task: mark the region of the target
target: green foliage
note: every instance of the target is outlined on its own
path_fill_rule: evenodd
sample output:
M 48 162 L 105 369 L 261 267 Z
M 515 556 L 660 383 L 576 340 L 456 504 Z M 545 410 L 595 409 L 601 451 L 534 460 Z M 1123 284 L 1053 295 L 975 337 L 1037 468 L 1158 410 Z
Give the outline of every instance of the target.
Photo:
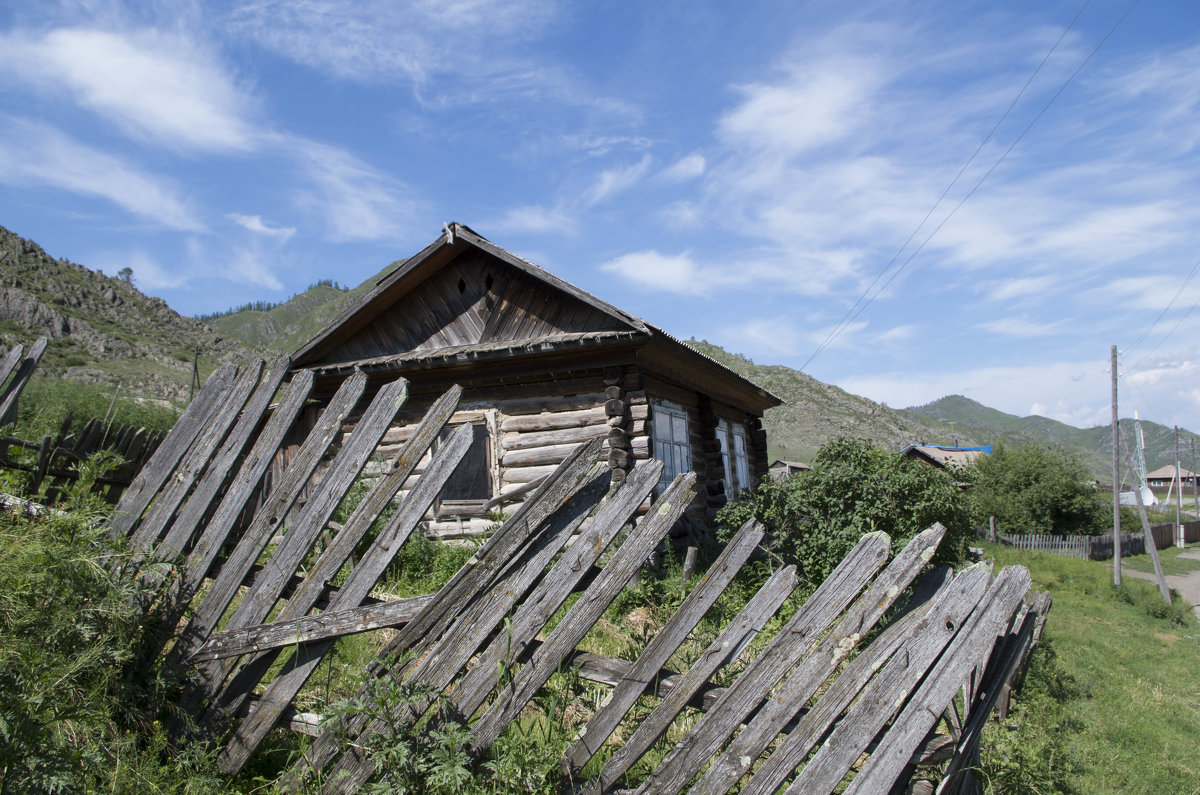
M 829 442 L 818 452 L 811 469 L 779 482 L 766 478 L 756 490 L 718 511 L 719 535 L 725 541 L 749 518 L 758 518 L 770 528 L 770 548 L 788 563 L 796 563 L 803 581 L 811 585 L 820 584 L 866 532 L 881 531 L 891 536 L 893 551 L 900 550 L 909 539 L 938 521 L 947 527 L 947 533 L 938 550 L 934 563 L 957 563 L 963 558 L 969 530 L 968 517 L 960 491 L 945 473 L 877 447 L 866 440 L 840 437 Z
M 1090 475 L 1078 457 L 1064 450 L 1034 445 L 1015 447 L 998 445 L 990 455 L 978 458 L 968 470 L 973 485 L 970 492 L 971 511 L 976 522 L 986 524 L 990 516 L 996 516 L 998 531 L 1008 534 L 1038 534 L 1083 535 L 1096 534 L 1112 527 L 1105 499 L 1095 491 Z
M 142 636 L 144 609 L 156 596 L 131 575 L 110 567 L 113 554 L 102 522 L 107 507 L 87 496 L 88 477 L 94 478 L 103 464 L 96 463 L 68 499 L 67 510 L 30 516 L 13 513 L 0 514 L 0 792 L 33 791 L 41 792 L 126 791 L 212 791 L 216 782 L 207 779 L 207 760 L 195 751 L 168 753 L 160 724 L 151 710 L 156 682 L 131 675 L 127 665 L 136 658 Z
M 1081 767 L 1071 748 L 1072 740 L 1081 727 L 1067 714 L 1066 703 L 1084 696 L 1084 692 L 1060 663 L 1050 641 L 1044 640 L 1032 654 L 1023 688 L 1011 704 L 1011 710 L 1004 722 L 989 721 L 985 728 L 981 751 L 981 775 L 989 792 L 1021 795 L 1047 793 L 1074 793 L 1080 791 L 1074 784 Z
M 12 434 L 30 441 L 58 433 L 69 414 L 72 418 L 72 430 L 77 432 L 92 418 L 104 419 L 107 415 L 112 426 L 126 425 L 136 427 L 144 427 L 152 431 L 169 431 L 179 415 L 174 408 L 132 397 L 123 390 L 114 397 L 114 387 L 80 383 L 56 378 L 34 378 L 27 384 L 20 399 L 17 423 Z
M 418 595 L 435 592 L 451 578 L 474 554 L 476 546 L 472 544 L 453 545 L 429 539 L 419 533 L 415 534 L 403 545 L 385 574 L 382 589 L 394 595 Z

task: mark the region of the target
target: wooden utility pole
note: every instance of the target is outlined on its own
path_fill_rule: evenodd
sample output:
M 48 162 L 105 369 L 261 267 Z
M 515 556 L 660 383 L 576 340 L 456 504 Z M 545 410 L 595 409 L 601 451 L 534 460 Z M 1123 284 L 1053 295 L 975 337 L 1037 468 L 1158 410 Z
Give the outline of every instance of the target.
M 1200 487 L 1199 477 L 1197 471 L 1195 445 L 1195 439 L 1193 436 L 1190 440 L 1193 466 L 1192 471 L 1192 479 L 1194 503 L 1194 510 L 1197 520 L 1200 520 Z
M 1119 477 L 1120 444 L 1118 410 L 1118 382 L 1117 345 L 1111 347 L 1111 413 L 1113 452 L 1112 457 L 1113 521 L 1114 559 L 1114 585 L 1118 586 L 1122 585 L 1121 556 L 1121 534 Z M 1138 484 L 1134 483 L 1134 490 L 1138 490 Z
M 1179 430 L 1177 425 L 1174 426 L 1175 460 L 1176 492 L 1177 494 L 1176 507 L 1176 519 L 1174 531 L 1176 547 L 1184 547 L 1183 533 L 1181 521 L 1182 489 L 1182 479 L 1180 469 L 1179 442 Z
M 1161 594 L 1167 604 L 1171 605 L 1171 598 L 1159 557 L 1155 541 L 1141 495 L 1140 488 L 1135 484 L 1134 492 L 1145 539 L 1147 550 L 1151 555 Z M 1133 469 L 1133 463 L 1129 462 L 1129 467 Z

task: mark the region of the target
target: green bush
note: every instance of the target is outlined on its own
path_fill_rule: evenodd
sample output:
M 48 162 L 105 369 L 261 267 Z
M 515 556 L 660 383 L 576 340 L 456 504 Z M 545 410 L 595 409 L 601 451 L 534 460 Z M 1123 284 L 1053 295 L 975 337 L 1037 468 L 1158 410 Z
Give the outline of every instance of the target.
M 216 782 L 205 774 L 203 756 L 194 749 L 168 753 L 164 734 L 151 705 L 156 702 L 155 679 L 130 674 L 142 637 L 144 609 L 156 597 L 127 572 L 113 571 L 103 517 L 107 507 L 87 497 L 88 485 L 86 477 L 63 510 L 30 516 L 7 512 L 0 514 L 0 792 L 169 791 L 212 791 Z
M 913 536 L 939 521 L 948 529 L 933 561 L 938 564 L 962 561 L 970 528 L 961 492 L 946 473 L 882 449 L 863 439 L 837 438 L 820 448 L 811 469 L 779 482 L 765 478 L 758 488 L 718 511 L 719 538 L 726 542 L 746 520 L 756 517 L 770 528 L 769 548 L 787 563 L 796 563 L 803 581 L 812 586 L 821 583 L 866 532 L 882 531 L 890 535 L 894 554 Z
M 977 523 L 986 525 L 990 516 L 996 517 L 998 531 L 1007 534 L 1036 534 L 1089 535 L 1111 530 L 1111 509 L 1094 487 L 1092 477 L 1078 457 L 1063 450 L 1030 444 L 1020 447 L 997 446 L 990 455 L 979 457 L 966 472 L 973 485 L 969 491 L 972 514 Z

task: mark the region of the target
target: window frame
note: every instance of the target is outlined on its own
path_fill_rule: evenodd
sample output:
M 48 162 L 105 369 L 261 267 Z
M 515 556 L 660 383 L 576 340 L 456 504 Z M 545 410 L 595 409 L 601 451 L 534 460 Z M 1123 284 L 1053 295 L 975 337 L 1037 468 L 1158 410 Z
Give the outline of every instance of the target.
M 659 493 L 669 486 L 676 476 L 693 470 L 693 459 L 691 445 L 691 425 L 687 410 L 683 405 L 666 399 L 654 398 L 650 400 L 652 420 L 652 437 L 655 457 L 664 463 L 658 486 Z M 670 431 L 670 438 L 665 438 L 660 432 L 660 422 L 663 418 L 666 422 L 666 426 Z M 682 441 L 677 436 L 680 426 L 678 421 L 682 421 Z

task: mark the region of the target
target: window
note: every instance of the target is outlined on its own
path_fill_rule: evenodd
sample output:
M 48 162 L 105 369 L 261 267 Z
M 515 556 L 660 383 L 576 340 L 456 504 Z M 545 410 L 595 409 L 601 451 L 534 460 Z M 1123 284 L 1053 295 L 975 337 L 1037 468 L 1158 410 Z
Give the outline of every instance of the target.
M 493 497 L 492 480 L 492 458 L 487 419 L 480 419 L 470 423 L 472 430 L 472 441 L 459 464 L 450 476 L 438 497 L 436 510 L 439 515 L 461 513 L 479 513 L 487 502 Z M 436 447 L 440 448 L 462 424 L 446 425 L 439 435 Z
M 751 487 L 750 478 L 745 425 L 741 423 L 730 423 L 727 419 L 718 420 L 717 437 L 720 446 L 724 475 L 724 491 L 727 500 L 733 500 L 739 491 Z
M 681 405 L 665 401 L 658 401 L 652 404 L 653 416 L 653 436 L 655 457 L 662 461 L 664 465 L 659 484 L 660 491 L 671 483 L 677 475 L 691 470 L 692 466 L 687 414 Z

